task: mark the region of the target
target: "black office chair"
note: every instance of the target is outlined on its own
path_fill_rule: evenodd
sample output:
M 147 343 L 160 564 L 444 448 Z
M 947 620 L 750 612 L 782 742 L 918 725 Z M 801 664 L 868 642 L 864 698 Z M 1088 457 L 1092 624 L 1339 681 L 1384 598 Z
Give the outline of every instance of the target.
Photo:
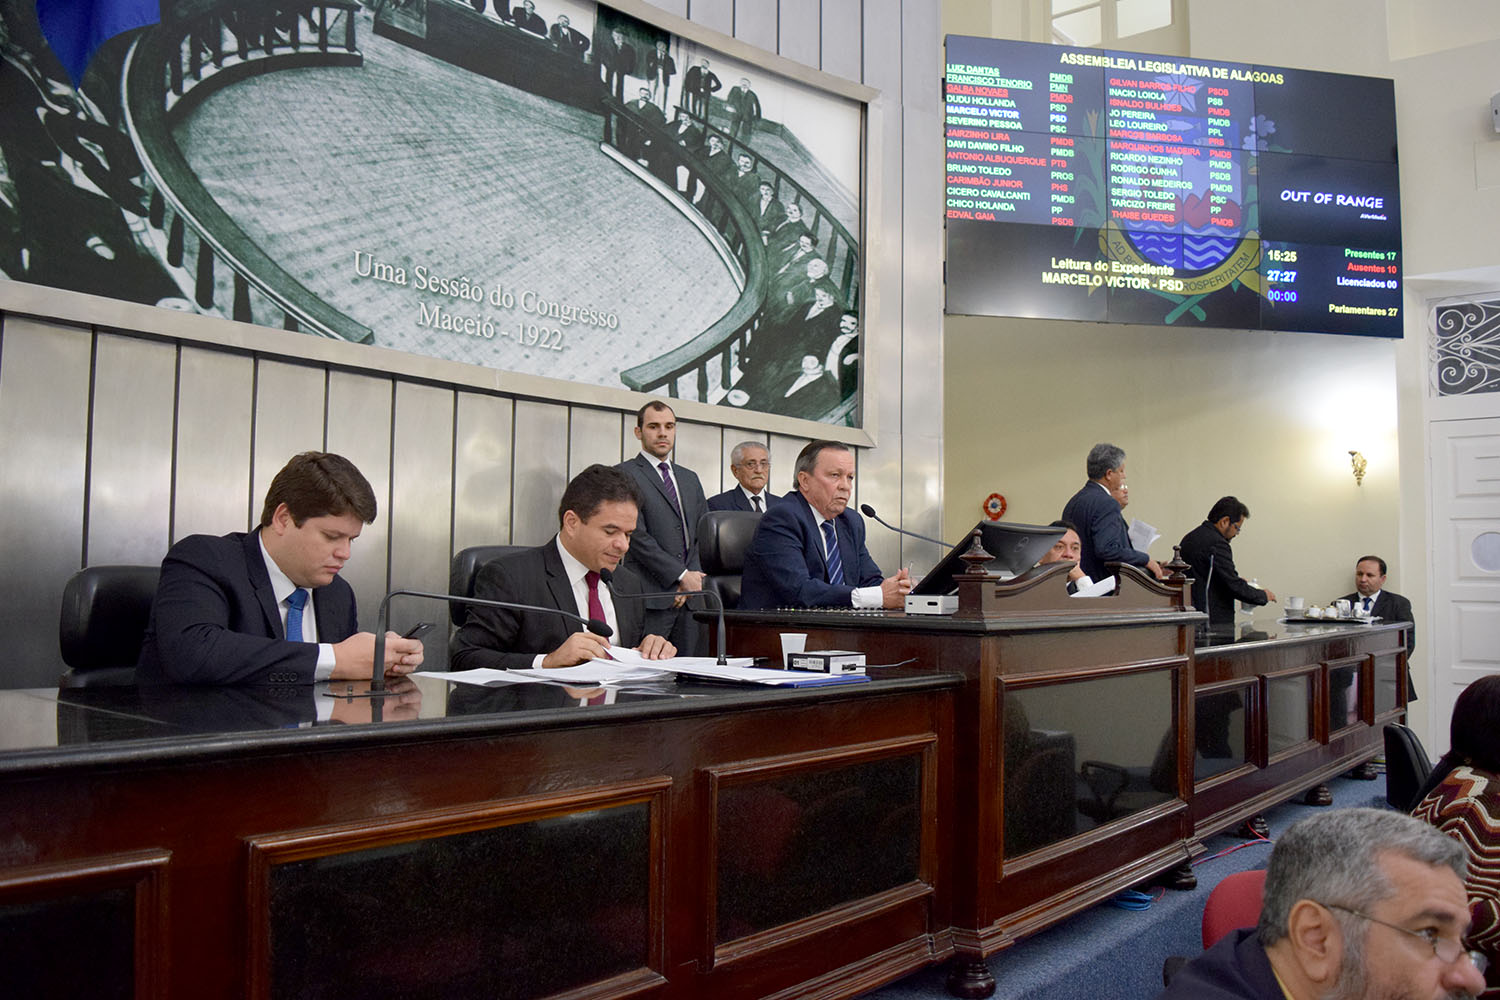
M 1387 803 L 1401 812 L 1410 812 L 1417 804 L 1416 797 L 1432 771 L 1432 764 L 1416 733 L 1407 726 L 1399 723 L 1389 723 L 1384 726 L 1383 735 L 1386 761 Z
M 525 550 L 528 546 L 508 545 L 479 545 L 462 549 L 454 555 L 450 568 L 449 594 L 473 597 L 478 572 L 485 564 L 508 554 Z M 450 619 L 454 628 L 460 627 L 467 621 L 469 605 L 453 604 L 450 608 Z
M 74 574 L 65 585 L 59 620 L 59 642 L 62 658 L 69 668 L 60 677 L 60 688 L 105 685 L 133 685 L 136 666 L 160 575 L 160 566 L 104 565 L 87 567 Z
M 741 579 L 745 555 L 762 515 L 747 511 L 708 511 L 700 517 L 697 532 L 701 565 L 705 574 L 704 589 L 711 590 L 719 596 L 726 610 L 737 607 L 741 594 Z

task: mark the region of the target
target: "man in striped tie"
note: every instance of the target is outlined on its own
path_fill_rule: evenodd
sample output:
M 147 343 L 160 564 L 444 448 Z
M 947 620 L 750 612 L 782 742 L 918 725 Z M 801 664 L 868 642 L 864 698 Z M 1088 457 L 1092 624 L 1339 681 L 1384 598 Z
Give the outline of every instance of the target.
M 332 453 L 307 452 L 294 456 L 271 480 L 257 529 L 223 536 L 191 535 L 175 543 L 166 556 L 137 668 L 137 683 L 302 684 L 333 679 L 370 679 L 373 670 L 374 634 L 359 631 L 353 590 L 338 574 L 350 556 L 352 542 L 376 516 L 376 498 L 368 481 L 348 459 Z M 409 673 L 423 662 L 422 643 L 390 632 L 385 639 L 385 672 L 389 677 Z
M 865 527 L 862 518 L 849 508 L 855 471 L 854 456 L 844 444 L 820 439 L 804 447 L 795 464 L 796 489 L 763 516 L 745 557 L 739 609 L 827 607 L 900 608 L 913 583 L 906 568 L 884 578 L 865 547 Z

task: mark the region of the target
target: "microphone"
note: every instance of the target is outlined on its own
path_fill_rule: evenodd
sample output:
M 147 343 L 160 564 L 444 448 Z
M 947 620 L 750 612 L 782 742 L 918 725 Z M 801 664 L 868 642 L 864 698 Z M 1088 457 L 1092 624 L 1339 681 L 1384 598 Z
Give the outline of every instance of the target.
M 623 593 L 616 591 L 612 584 L 613 572 L 605 568 L 598 573 L 614 598 L 696 597 L 702 596 L 711 597 L 717 608 L 717 665 L 727 666 L 726 641 L 726 628 L 723 603 L 718 594 L 710 590 L 658 592 L 654 593 Z
M 868 504 L 860 504 L 860 511 L 865 516 L 871 518 L 889 529 L 901 534 L 910 536 L 939 546 L 946 549 L 951 547 L 946 542 L 897 527 L 881 519 L 876 513 L 873 507 Z
M 606 622 L 595 619 L 587 619 L 574 613 L 555 608 L 447 594 L 430 593 L 411 590 L 395 590 L 388 593 L 380 604 L 377 618 L 371 692 L 368 696 L 379 696 L 384 694 L 384 652 L 390 600 L 397 596 L 409 596 L 441 601 L 452 604 L 461 604 L 546 613 L 560 616 L 581 624 L 590 632 L 607 639 L 613 636 L 613 630 Z

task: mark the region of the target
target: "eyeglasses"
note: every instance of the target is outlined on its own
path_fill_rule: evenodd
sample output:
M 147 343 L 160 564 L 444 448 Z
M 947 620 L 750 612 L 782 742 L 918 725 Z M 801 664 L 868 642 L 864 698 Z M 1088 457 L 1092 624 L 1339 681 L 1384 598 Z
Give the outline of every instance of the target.
M 1489 966 L 1489 958 L 1479 951 L 1465 950 L 1460 939 L 1439 936 L 1435 930 L 1428 928 L 1416 931 L 1379 919 L 1357 910 L 1337 904 L 1322 904 L 1329 909 L 1337 909 L 1354 916 L 1398 931 L 1421 940 L 1430 946 L 1435 956 L 1444 963 L 1452 964 L 1465 955 L 1482 976 Z
M 747 460 L 739 463 L 741 466 L 750 469 L 768 469 L 770 465 L 769 460 L 761 460 L 757 461 Z

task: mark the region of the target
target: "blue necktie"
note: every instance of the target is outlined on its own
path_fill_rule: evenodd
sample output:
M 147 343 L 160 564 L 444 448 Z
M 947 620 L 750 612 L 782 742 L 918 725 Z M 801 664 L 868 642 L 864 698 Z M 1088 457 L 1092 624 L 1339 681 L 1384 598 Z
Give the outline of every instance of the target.
M 1371 608 L 1371 600 L 1368 596 L 1363 598 L 1363 610 L 1368 612 Z
M 844 579 L 841 562 L 841 556 L 833 522 L 826 519 L 822 524 L 822 529 L 828 554 L 827 559 L 827 569 L 829 582 L 834 585 L 844 585 Z
M 289 641 L 304 642 L 303 622 L 303 610 L 310 593 L 305 588 L 297 588 L 286 599 L 288 607 L 286 626 L 286 636 Z

